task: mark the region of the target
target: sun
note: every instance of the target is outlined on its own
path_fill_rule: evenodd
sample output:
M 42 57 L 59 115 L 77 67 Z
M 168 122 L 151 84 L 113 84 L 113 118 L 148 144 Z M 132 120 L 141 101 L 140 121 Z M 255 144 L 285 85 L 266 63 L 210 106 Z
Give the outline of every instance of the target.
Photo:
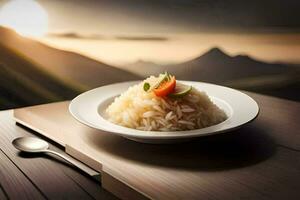
M 11 0 L 5 4 L 0 10 L 0 25 L 10 28 L 14 30 L 20 34 L 26 36 L 33 36 L 38 37 L 42 36 L 47 33 L 48 27 L 48 16 L 46 11 L 40 4 L 33 0 Z

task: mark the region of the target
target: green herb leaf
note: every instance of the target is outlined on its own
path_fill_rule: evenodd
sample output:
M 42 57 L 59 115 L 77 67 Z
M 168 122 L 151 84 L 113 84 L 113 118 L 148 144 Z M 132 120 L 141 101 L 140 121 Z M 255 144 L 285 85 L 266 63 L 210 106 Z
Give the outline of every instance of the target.
M 150 88 L 150 84 L 147 82 L 145 82 L 143 86 L 144 91 L 146 91 L 147 92 Z

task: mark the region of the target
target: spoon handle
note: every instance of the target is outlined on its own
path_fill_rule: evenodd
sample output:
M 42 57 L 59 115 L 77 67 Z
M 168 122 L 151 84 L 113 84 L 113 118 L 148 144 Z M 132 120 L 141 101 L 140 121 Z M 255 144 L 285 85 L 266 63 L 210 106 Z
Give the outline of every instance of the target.
M 73 165 L 82 171 L 86 173 L 90 176 L 91 176 L 99 182 L 101 182 L 101 177 L 100 173 L 92 169 L 80 162 L 72 158 L 67 157 L 57 152 L 47 149 L 42 152 L 49 153 L 53 154 L 63 159 L 69 163 Z

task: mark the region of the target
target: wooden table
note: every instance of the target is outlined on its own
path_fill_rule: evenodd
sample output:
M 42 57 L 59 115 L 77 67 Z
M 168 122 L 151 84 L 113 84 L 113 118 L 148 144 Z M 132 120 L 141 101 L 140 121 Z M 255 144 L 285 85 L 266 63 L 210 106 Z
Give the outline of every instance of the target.
M 33 132 L 23 127 L 17 126 L 12 117 L 13 111 L 0 111 L 0 199 L 51 199 L 118 199 L 108 192 L 102 189 L 100 184 L 84 174 L 80 172 L 67 163 L 60 159 L 55 157 L 45 155 L 31 156 L 30 155 L 21 153 L 12 146 L 11 142 L 14 138 L 22 136 L 35 136 Z M 67 156 L 61 148 L 57 144 L 51 143 L 50 148 L 59 152 Z
M 239 136 L 221 136 L 221 140 L 238 145 L 228 149 L 228 145 L 215 148 L 223 151 L 216 150 L 212 152 L 208 152 L 211 157 L 206 167 L 202 166 L 203 186 L 199 199 L 300 199 L 300 103 L 249 93 L 259 104 L 262 112 L 256 121 L 238 131 Z M 102 189 L 100 185 L 76 170 L 71 166 L 61 160 L 48 156 L 35 157 L 24 154 L 20 154 L 10 143 L 15 137 L 33 135 L 34 133 L 22 127 L 16 125 L 12 117 L 12 111 L 1 111 L 0 117 L 0 199 L 105 199 L 115 199 L 116 197 Z M 214 159 L 219 157 L 220 162 L 226 165 L 239 164 L 234 167 L 227 167 L 223 170 L 211 166 L 212 162 L 216 164 Z M 60 146 L 52 143 L 51 148 L 58 151 L 63 152 Z M 237 162 L 231 159 L 227 164 L 223 158 L 233 155 Z M 212 151 L 214 148 L 203 145 L 203 150 Z M 257 132 L 253 131 L 254 125 Z M 247 158 L 239 158 L 244 155 Z

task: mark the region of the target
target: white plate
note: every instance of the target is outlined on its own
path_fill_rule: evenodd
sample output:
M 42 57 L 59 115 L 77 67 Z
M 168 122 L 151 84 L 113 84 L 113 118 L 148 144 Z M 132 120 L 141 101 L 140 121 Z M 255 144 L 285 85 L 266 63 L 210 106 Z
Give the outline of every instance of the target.
M 114 124 L 106 120 L 105 110 L 109 104 L 113 101 L 114 97 L 127 90 L 129 86 L 139 83 L 136 81 L 133 82 L 127 82 L 114 84 L 101 87 L 88 91 L 78 96 L 72 100 L 69 106 L 69 110 L 73 117 L 82 123 L 96 129 L 119 135 L 132 140 L 147 143 L 170 143 L 183 141 L 202 136 L 212 135 L 214 134 L 226 132 L 239 127 L 253 120 L 258 115 L 259 109 L 258 105 L 252 98 L 245 94 L 236 90 L 230 88 L 217 85 L 200 82 L 184 81 L 180 81 L 188 85 L 191 85 L 195 88 L 201 91 L 205 91 L 214 103 L 225 111 L 228 116 L 228 119 L 219 124 L 201 129 L 186 131 L 167 132 L 149 131 L 144 131 L 128 128 Z

